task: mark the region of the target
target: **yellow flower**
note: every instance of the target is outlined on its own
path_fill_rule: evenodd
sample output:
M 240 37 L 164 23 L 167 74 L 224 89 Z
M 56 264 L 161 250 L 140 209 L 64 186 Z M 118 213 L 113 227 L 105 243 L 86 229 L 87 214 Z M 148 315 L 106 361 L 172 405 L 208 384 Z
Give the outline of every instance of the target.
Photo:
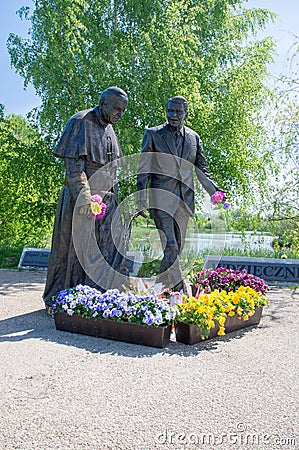
M 93 214 L 96 215 L 101 214 L 102 210 L 102 206 L 98 203 L 96 202 L 91 202 L 91 209 Z
M 220 325 L 219 330 L 217 334 L 220 336 L 224 336 L 225 334 L 225 330 L 223 326 L 221 326 Z
M 226 318 L 222 316 L 217 319 L 220 326 L 223 326 L 225 322 Z
M 235 312 L 234 311 L 230 311 L 228 314 L 228 316 L 234 316 L 235 314 Z
M 207 294 L 203 300 L 206 305 L 210 306 L 214 303 L 213 302 L 212 296 L 209 296 Z
M 246 316 L 243 316 L 243 320 L 245 321 L 249 319 L 248 315 L 244 315 Z
M 210 306 L 206 306 L 205 311 L 208 315 L 213 315 L 215 309 L 214 308 Z
M 240 300 L 240 296 L 238 294 L 234 294 L 236 295 L 233 295 L 232 299 L 232 303 L 235 305 L 236 305 L 238 304 Z
M 208 321 L 208 325 L 209 329 L 213 328 L 215 325 L 214 321 L 210 319 Z

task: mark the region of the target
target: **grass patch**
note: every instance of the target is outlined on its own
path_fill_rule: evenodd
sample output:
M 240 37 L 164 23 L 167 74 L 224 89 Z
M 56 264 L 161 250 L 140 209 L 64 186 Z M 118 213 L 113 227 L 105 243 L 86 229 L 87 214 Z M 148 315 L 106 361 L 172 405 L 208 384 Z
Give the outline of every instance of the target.
M 18 268 L 18 264 L 22 253 L 23 247 L 13 247 L 5 245 L 1 245 L 3 246 L 0 246 L 0 268 L 14 269 Z

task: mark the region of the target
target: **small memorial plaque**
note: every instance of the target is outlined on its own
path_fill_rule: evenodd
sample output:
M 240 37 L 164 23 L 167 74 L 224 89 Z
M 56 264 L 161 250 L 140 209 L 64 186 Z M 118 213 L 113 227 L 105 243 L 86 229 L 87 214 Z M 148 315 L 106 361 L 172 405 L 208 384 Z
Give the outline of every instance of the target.
M 39 249 L 41 248 L 24 248 L 19 262 L 18 268 L 47 268 L 48 264 L 49 257 L 51 249 L 45 248 Z
M 204 260 L 204 268 L 208 269 L 212 268 L 213 269 L 220 267 L 236 270 L 241 270 L 246 269 L 248 273 L 250 273 L 263 279 L 267 282 L 277 284 L 285 284 L 294 285 L 299 284 L 299 260 L 288 259 L 268 258 L 235 257 L 207 255 Z

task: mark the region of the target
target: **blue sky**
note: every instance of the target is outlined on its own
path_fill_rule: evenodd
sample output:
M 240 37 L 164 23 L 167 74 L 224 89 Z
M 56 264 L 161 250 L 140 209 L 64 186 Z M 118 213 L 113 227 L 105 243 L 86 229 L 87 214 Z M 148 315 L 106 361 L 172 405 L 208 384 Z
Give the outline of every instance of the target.
M 21 77 L 15 73 L 14 69 L 10 67 L 10 62 L 8 53 L 6 47 L 6 42 L 10 31 L 25 37 L 29 22 L 20 19 L 16 12 L 21 6 L 28 6 L 33 7 L 34 3 L 32 0 L 2 0 L 0 8 L 0 62 L 1 66 L 0 75 L 0 103 L 4 104 L 6 108 L 6 113 L 12 113 L 24 115 L 40 103 L 39 97 L 35 96 L 34 88 L 30 86 L 26 91 L 23 88 L 23 81 Z M 261 7 L 269 9 L 277 13 L 280 17 L 275 25 L 269 25 L 266 34 L 273 35 L 277 43 L 277 49 L 278 55 L 276 59 L 276 63 L 269 67 L 271 73 L 276 74 L 288 71 L 287 57 L 289 48 L 294 42 L 293 34 L 299 35 L 299 0 L 249 0 L 248 2 L 244 1 L 249 7 Z

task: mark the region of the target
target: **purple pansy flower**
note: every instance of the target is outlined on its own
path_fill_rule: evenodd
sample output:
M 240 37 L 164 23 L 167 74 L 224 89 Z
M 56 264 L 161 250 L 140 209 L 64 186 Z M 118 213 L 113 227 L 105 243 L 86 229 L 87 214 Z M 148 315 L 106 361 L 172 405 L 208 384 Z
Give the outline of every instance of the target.
M 143 324 L 147 326 L 157 326 L 169 324 L 174 320 L 178 313 L 177 308 L 170 305 L 168 301 L 163 300 L 159 298 L 154 294 L 148 294 L 144 296 L 135 294 L 131 292 L 121 292 L 116 289 L 109 290 L 104 293 L 102 293 L 93 288 L 87 286 L 79 285 L 73 288 L 61 291 L 57 295 L 53 297 L 53 308 L 55 312 L 61 312 L 65 311 L 70 315 L 77 314 L 89 318 L 101 318 Z

